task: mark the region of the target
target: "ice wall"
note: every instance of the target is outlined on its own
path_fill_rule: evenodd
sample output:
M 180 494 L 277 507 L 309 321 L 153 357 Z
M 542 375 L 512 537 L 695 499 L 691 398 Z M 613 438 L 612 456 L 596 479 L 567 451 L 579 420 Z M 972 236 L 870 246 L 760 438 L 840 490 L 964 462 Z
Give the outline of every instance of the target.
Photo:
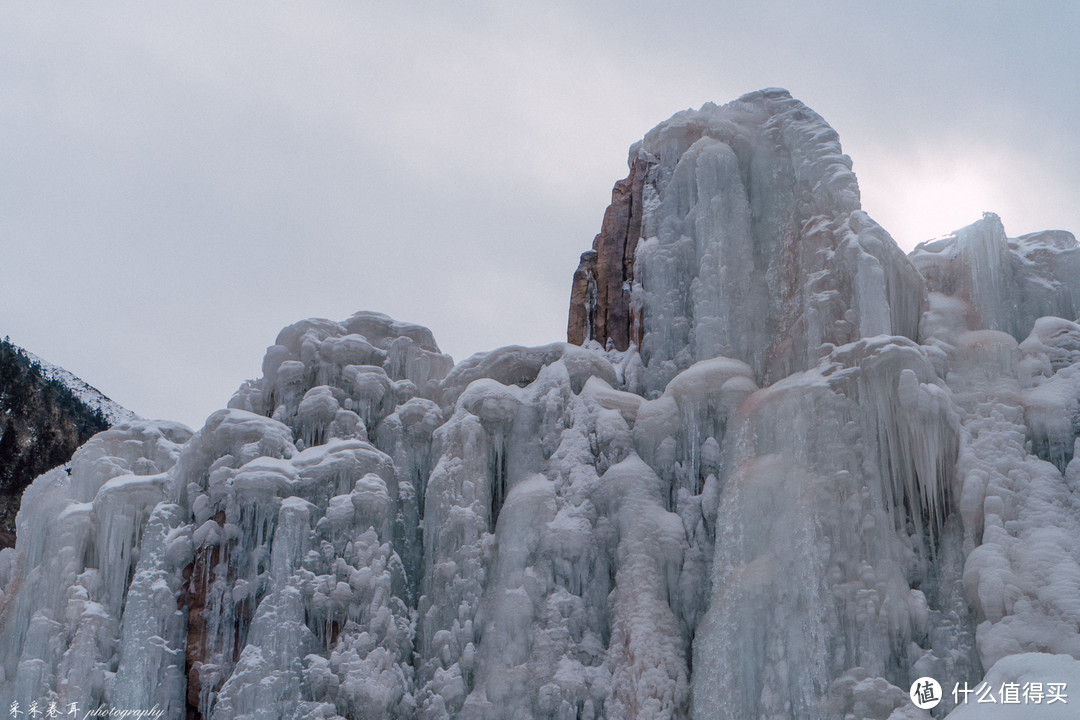
M 181 708 L 174 700 L 184 687 L 183 648 L 183 614 L 178 612 L 176 596 L 182 583 L 175 560 L 184 540 L 169 536 L 168 528 L 184 511 L 176 502 L 175 476 L 169 474 L 191 432 L 175 423 L 132 421 L 98 434 L 76 452 L 69 467 L 58 468 L 37 478 L 25 493 L 17 521 L 19 537 L 16 548 L 0 552 L 2 627 L 0 634 L 0 696 L 6 709 L 21 698 L 23 707 L 34 701 L 55 701 L 90 709 L 103 696 L 130 694 L 139 685 L 174 714 Z M 147 643 L 131 641 L 136 635 Z
M 884 231 L 860 209 L 858 188 L 849 158 L 842 153 L 836 132 L 818 115 L 781 89 L 754 92 L 722 107 L 709 104 L 696 111 L 683 111 L 652 130 L 630 151 L 631 186 L 639 195 L 637 217 L 619 227 L 631 235 L 615 252 L 635 261 L 623 281 L 623 295 L 574 293 L 571 304 L 571 341 L 583 335 L 573 331 L 581 316 L 603 318 L 613 313 L 610 304 L 630 303 L 630 319 L 642 325 L 634 332 L 645 368 L 644 391 L 657 394 L 676 373 L 696 361 L 721 355 L 747 361 L 760 381 L 771 382 L 817 364 L 827 344 L 838 345 L 882 333 L 915 338 L 924 295 L 922 279 Z M 602 289 L 607 234 L 602 232 L 595 245 L 598 287 Z M 600 323 L 584 340 L 621 339 Z M 579 275 L 590 271 L 585 257 Z M 609 217 L 617 207 L 617 191 Z
M 40 476 L 23 497 L 18 547 L 0 552 L 0 702 L 11 702 L 161 710 L 170 718 L 583 718 L 817 718 L 899 720 L 930 717 L 907 699 L 912 680 L 930 674 L 944 685 L 1025 679 L 1068 683 L 1080 665 L 1080 331 L 1080 249 L 1069 233 L 1045 232 L 1009 240 L 995 215 L 917 249 L 909 260 L 859 206 L 856 179 L 831 127 L 784 91 L 767 90 L 675 115 L 631 149 L 631 178 L 617 186 L 601 234 L 573 280 L 570 343 L 502 348 L 452 364 L 425 328 L 364 311 L 342 321 L 308 319 L 285 328 L 265 354 L 261 378 L 248 382 L 196 434 L 170 423 L 132 423 L 94 437 L 65 468 Z M 972 717 L 947 695 L 932 717 Z
M 1007 332 L 1019 341 L 1025 338 L 1038 318 L 1049 316 L 1075 319 L 1080 312 L 1080 247 L 1072 234 L 1064 231 L 1047 231 L 1025 235 L 1018 238 L 1007 238 L 1000 217 L 987 212 L 981 220 L 945 236 L 919 244 L 909 257 L 926 279 L 928 290 L 956 298 L 967 305 L 973 329 L 982 328 Z

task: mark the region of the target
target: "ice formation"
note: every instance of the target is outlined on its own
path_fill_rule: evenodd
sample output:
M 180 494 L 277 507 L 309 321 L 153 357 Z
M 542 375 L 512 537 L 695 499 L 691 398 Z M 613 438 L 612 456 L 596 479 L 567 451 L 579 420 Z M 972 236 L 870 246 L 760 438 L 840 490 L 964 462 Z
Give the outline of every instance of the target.
M 1064 683 L 1080 694 L 1080 458 L 1080 245 L 1059 230 L 1008 239 L 996 215 L 904 254 L 860 206 L 856 179 L 831 127 L 784 91 L 768 90 L 673 116 L 630 149 L 630 176 L 617 185 L 601 233 L 574 276 L 567 343 L 480 353 L 455 366 L 426 329 L 365 311 L 343 321 L 307 320 L 285 328 L 265 354 L 262 378 L 249 382 L 195 434 L 175 424 L 134 421 L 94 437 L 64 469 L 38 477 L 23 499 L 17 548 L 0 552 L 0 701 L 161 710 L 170 718 L 582 718 L 879 719 L 1069 716 L 1067 704 L 992 708 L 955 701 L 954 685 Z M 945 698 L 932 712 L 914 707 L 907 688 L 923 675 L 939 679 Z

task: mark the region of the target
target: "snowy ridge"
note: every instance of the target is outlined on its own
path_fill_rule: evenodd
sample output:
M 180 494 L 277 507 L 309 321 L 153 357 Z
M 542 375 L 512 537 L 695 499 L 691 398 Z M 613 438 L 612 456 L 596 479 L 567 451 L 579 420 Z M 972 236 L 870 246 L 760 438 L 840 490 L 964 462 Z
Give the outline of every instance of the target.
M 132 422 L 97 435 L 77 452 L 70 470 L 41 475 L 25 494 L 16 549 L 0 551 L 0 704 L 40 702 L 164 710 L 168 717 L 477 720 L 511 718 L 908 720 L 976 715 L 949 692 L 954 684 L 1080 682 L 1080 327 L 1076 320 L 1080 248 L 1070 234 L 1050 231 L 1010 240 L 996 215 L 919 247 L 909 259 L 861 208 L 852 167 L 827 123 L 784 91 L 771 89 L 673 116 L 631 149 L 632 185 L 622 197 L 641 224 L 627 296 L 578 292 L 575 301 L 629 303 L 616 313 L 578 307 L 578 317 L 639 322 L 626 349 L 601 348 L 600 339 L 480 352 L 454 367 L 427 329 L 366 311 L 341 321 L 309 319 L 284 328 L 264 357 L 262 378 L 248 382 L 195 434 L 173 423 Z M 946 695 L 932 712 L 914 707 L 907 690 L 922 675 L 938 678 Z M 1024 710 L 1024 717 L 1065 717 L 1056 706 Z
M 26 352 L 30 360 L 40 365 L 44 378 L 57 381 L 67 388 L 86 406 L 101 412 L 110 425 L 114 426 L 122 423 L 141 419 L 138 415 L 118 404 L 93 387 L 64 368 L 53 364 L 30 352 Z

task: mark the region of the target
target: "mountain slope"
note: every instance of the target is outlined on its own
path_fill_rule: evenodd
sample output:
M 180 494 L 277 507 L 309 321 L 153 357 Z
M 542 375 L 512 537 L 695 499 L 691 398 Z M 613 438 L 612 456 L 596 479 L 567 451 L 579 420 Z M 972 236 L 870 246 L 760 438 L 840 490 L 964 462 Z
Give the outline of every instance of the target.
M 23 490 L 38 475 L 69 460 L 73 452 L 93 435 L 115 424 L 135 418 L 134 414 L 118 405 L 67 371 L 50 364 L 5 340 L 0 341 L 0 548 L 14 544 L 15 516 Z

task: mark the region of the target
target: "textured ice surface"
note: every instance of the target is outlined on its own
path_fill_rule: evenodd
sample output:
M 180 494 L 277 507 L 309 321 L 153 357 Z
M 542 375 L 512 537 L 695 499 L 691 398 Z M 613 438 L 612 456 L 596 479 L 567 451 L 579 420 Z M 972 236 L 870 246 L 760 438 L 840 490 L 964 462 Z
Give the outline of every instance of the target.
M 170 474 L 183 443 L 191 436 L 190 430 L 177 424 L 134 421 L 98 434 L 75 453 L 69 476 L 62 467 L 38 477 L 25 493 L 16 524 L 21 535 L 16 549 L 5 551 L 10 573 L 3 587 L 3 630 L 0 637 L 4 705 L 15 699 L 72 702 L 88 708 L 111 691 L 118 676 L 121 680 L 120 691 L 138 693 L 137 683 L 168 695 L 169 687 L 184 689 L 182 619 L 176 600 L 179 578 L 164 554 L 162 526 L 180 510 L 169 502 L 174 484 Z M 151 644 L 130 643 L 136 636 Z
M 633 292 L 643 312 L 644 335 L 641 345 L 648 390 L 659 390 L 678 371 L 696 360 L 722 355 L 749 362 L 757 377 L 770 382 L 816 364 L 826 343 L 838 345 L 882 333 L 915 337 L 923 301 L 922 279 L 884 230 L 859 209 L 859 193 L 849 158 L 841 152 L 838 137 L 820 116 L 779 89 L 750 94 L 728 105 L 680 113 L 653 130 L 630 153 L 650 165 L 643 192 L 645 210 Z
M 1008 239 L 999 216 L 987 212 L 981 220 L 944 237 L 922 243 L 910 254 L 912 262 L 926 278 L 928 290 L 956 297 L 966 302 L 978 327 L 1004 331 L 1022 341 L 1038 318 L 1048 316 L 1075 319 L 1080 311 L 1080 248 L 1071 232 L 1047 231 Z
M 0 700 L 166 710 L 167 717 L 258 718 L 539 718 L 926 719 L 907 697 L 914 678 L 935 676 L 947 693 L 932 717 L 1071 717 L 1060 707 L 954 707 L 954 684 L 1064 682 L 1080 693 L 1080 349 L 1080 250 L 1071 234 L 1054 231 L 1008 239 L 996 215 L 904 254 L 861 209 L 851 164 L 825 121 L 781 90 L 768 90 L 673 116 L 631 149 L 631 165 L 643 172 L 629 312 L 585 315 L 640 318 L 641 346 L 604 350 L 596 342 L 501 348 L 453 365 L 426 329 L 373 313 L 291 324 L 266 351 L 261 379 L 247 382 L 196 434 L 176 425 L 135 422 L 98 435 L 77 453 L 71 470 L 41 475 L 24 496 L 17 548 L 0 552 Z

